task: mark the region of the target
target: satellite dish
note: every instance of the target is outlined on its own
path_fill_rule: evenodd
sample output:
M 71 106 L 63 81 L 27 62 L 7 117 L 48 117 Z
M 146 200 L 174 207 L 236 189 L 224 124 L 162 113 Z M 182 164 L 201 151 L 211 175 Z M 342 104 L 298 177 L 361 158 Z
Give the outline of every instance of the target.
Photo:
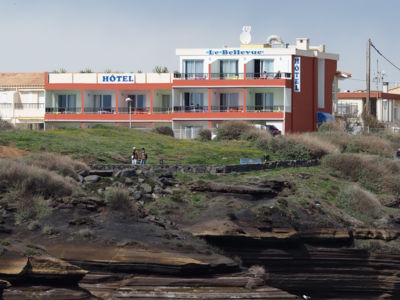
M 251 36 L 250 32 L 251 30 L 251 26 L 243 26 L 242 31 L 242 33 L 240 35 L 240 40 L 241 44 L 250 44 L 251 40 Z

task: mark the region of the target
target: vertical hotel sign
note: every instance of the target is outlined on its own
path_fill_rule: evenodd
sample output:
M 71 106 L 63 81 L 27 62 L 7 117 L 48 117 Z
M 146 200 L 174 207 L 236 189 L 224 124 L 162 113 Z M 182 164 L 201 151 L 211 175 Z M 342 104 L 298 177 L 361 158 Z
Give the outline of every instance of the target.
M 300 57 L 294 57 L 294 82 L 293 80 L 294 86 L 294 92 L 300 92 L 301 90 L 301 62 Z

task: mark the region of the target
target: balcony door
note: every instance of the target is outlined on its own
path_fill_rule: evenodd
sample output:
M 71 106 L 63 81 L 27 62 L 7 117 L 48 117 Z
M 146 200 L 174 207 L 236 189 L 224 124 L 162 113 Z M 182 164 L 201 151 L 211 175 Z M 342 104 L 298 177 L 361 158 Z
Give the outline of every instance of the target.
M 236 111 L 238 110 L 239 102 L 239 94 L 237 93 L 224 93 L 220 94 L 220 111 Z
M 274 94 L 272 93 L 255 93 L 255 110 L 258 111 L 274 111 Z
M 220 63 L 220 78 L 224 79 L 238 79 L 238 60 L 221 60 Z
M 164 111 L 164 112 L 169 110 L 171 101 L 171 95 L 162 95 L 161 104 L 161 110 Z
M 93 95 L 93 110 L 94 112 L 99 111 L 104 111 L 111 112 L 112 110 L 112 96 L 110 95 Z
M 204 97 L 203 93 L 190 93 L 186 92 L 185 94 L 184 92 L 184 99 L 185 111 L 202 111 L 203 109 L 203 103 Z
M 144 111 L 146 110 L 145 103 L 145 95 L 128 95 L 129 98 L 132 99 L 132 110 L 137 111 Z
M 58 110 L 59 112 L 63 112 L 67 111 L 74 112 L 76 111 L 76 95 L 58 95 Z
M 190 78 L 194 79 L 199 78 L 203 78 L 204 75 L 203 60 L 186 60 L 185 63 L 185 78 Z

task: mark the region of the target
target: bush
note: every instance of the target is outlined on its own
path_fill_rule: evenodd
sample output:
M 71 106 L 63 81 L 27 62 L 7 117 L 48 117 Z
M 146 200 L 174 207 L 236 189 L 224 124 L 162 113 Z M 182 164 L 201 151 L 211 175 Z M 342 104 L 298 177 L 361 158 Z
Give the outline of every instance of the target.
M 328 142 L 337 147 L 341 152 L 345 151 L 348 145 L 348 144 L 353 137 L 353 136 L 348 133 L 339 131 L 325 131 L 321 132 L 318 132 L 317 135 L 320 139 Z
M 241 121 L 227 121 L 229 122 L 224 122 L 218 127 L 217 132 L 217 139 L 220 140 L 236 140 L 240 139 L 242 134 L 252 128 L 248 123 Z
M 250 267 L 248 271 L 252 275 L 256 278 L 264 278 L 266 274 L 265 268 L 262 266 L 258 265 L 254 265 Z
M 14 200 L 16 203 L 16 207 L 15 218 L 16 224 L 21 224 L 26 222 L 38 220 L 39 219 L 50 214 L 52 210 L 43 198 L 39 196 L 35 196 L 29 197 L 25 195 L 18 195 Z
M 345 132 L 345 123 L 337 120 L 334 121 L 336 122 L 325 122 L 318 127 L 318 132 L 324 133 L 327 132 Z
M 313 158 L 320 158 L 328 154 L 337 154 L 340 152 L 337 146 L 333 145 L 328 141 L 321 139 L 316 135 L 307 134 L 303 134 L 299 135 L 295 134 L 296 135 L 287 135 L 285 138 L 289 139 L 295 143 L 304 147 L 309 150 Z
M 374 135 L 360 135 L 352 138 L 347 145 L 346 152 L 357 153 L 363 153 L 374 154 L 390 158 L 395 150 L 395 148 L 390 141 L 384 139 Z
M 382 206 L 376 196 L 354 184 L 347 187 L 339 192 L 338 196 L 339 206 L 344 209 L 347 209 L 352 212 L 356 215 L 359 214 L 372 218 L 378 218 L 381 212 Z
M 77 172 L 85 170 L 89 170 L 88 166 L 84 163 L 76 160 L 71 159 L 70 157 L 56 154 L 52 153 L 34 153 L 25 158 L 25 159 L 29 165 L 37 166 L 41 168 L 53 171 L 59 174 L 64 176 L 68 176 L 78 180 Z
M 111 210 L 126 212 L 131 212 L 133 208 L 133 205 L 129 197 L 129 192 L 126 188 L 115 187 L 105 191 L 105 199 L 109 206 Z
M 292 140 L 287 138 L 284 136 L 280 136 L 274 138 L 269 142 L 267 150 L 271 151 L 278 155 L 279 159 L 286 160 L 307 160 L 312 159 L 312 155 L 309 149 L 308 149 L 302 145 L 296 143 Z
M 360 183 L 365 188 L 376 193 L 389 193 L 398 196 L 400 195 L 400 162 L 382 158 L 373 155 L 351 154 L 338 154 L 336 155 L 327 155 L 322 161 L 322 165 L 334 171 L 336 175 Z
M 198 138 L 201 141 L 207 141 L 211 140 L 212 136 L 211 130 L 204 128 L 203 128 L 199 131 Z
M 167 126 L 160 126 L 162 127 L 157 127 L 152 130 L 155 133 L 164 135 L 174 137 L 174 133 L 171 127 Z
M 63 177 L 55 172 L 42 169 L 36 166 L 31 166 L 20 160 L 8 160 L 0 159 L 0 186 L 2 185 L 12 189 L 18 190 L 21 195 L 28 196 L 40 195 L 46 198 L 53 196 L 69 196 L 75 191 L 79 189 L 76 183 L 72 179 Z
M 14 128 L 14 127 L 10 122 L 3 120 L 0 116 L 0 129 L 3 130 L 10 130 Z
M 271 134 L 267 131 L 262 130 L 255 128 L 249 128 L 248 130 L 244 131 L 241 135 L 241 139 L 244 140 L 251 141 L 255 142 L 256 146 L 260 148 L 264 149 L 268 147 L 268 143 L 270 142 L 272 138 Z

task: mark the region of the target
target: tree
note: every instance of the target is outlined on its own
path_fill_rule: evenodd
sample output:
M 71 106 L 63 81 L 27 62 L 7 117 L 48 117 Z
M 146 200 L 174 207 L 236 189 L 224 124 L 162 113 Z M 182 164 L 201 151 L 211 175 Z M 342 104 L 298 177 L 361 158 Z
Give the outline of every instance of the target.
M 169 71 L 167 67 L 163 66 L 158 66 L 158 65 L 154 67 L 153 72 L 156 73 L 160 74 L 161 73 L 168 73 Z

